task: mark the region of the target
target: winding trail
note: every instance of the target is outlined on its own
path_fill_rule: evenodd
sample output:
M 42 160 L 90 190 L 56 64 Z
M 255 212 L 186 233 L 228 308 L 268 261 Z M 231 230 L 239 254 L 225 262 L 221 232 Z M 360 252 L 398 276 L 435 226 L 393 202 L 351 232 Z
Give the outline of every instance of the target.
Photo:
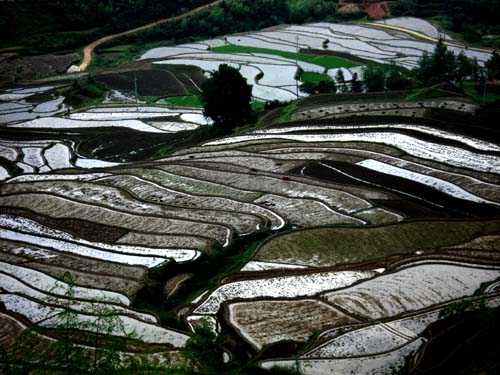
M 159 20 L 143 26 L 139 27 L 123 32 L 106 36 L 95 41 L 85 47 L 83 51 L 84 53 L 84 57 L 82 62 L 79 66 L 79 71 L 85 71 L 90 63 L 92 58 L 92 53 L 94 49 L 98 46 L 115 38 L 126 35 L 145 30 L 152 28 L 164 23 L 188 17 L 192 15 L 212 8 L 220 4 L 224 0 L 218 0 L 191 10 L 176 16 L 171 17 Z
M 403 32 L 417 38 L 436 43 L 439 41 L 438 39 L 417 31 L 397 26 L 390 25 L 379 23 L 369 22 L 365 22 L 364 25 L 390 30 Z M 452 46 L 469 49 L 470 50 L 488 53 L 493 53 L 494 51 L 493 49 L 483 48 L 470 47 L 462 43 L 454 41 L 444 40 L 444 44 L 448 46 Z

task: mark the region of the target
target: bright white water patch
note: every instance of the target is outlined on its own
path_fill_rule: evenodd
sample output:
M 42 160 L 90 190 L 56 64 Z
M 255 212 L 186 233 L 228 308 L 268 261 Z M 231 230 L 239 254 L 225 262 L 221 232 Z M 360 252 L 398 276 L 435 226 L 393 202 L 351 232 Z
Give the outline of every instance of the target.
M 126 112 L 85 112 L 73 113 L 68 117 L 73 120 L 93 121 L 91 120 L 105 121 L 122 120 L 145 119 L 163 117 L 169 117 L 173 118 L 179 116 L 179 113 L 173 112 L 161 112 L 157 111 L 153 112 L 138 112 L 128 111 Z
M 167 261 L 167 258 L 161 258 L 145 256 L 139 256 L 122 254 L 99 250 L 95 248 L 76 244 L 57 239 L 48 238 L 35 235 L 27 234 L 0 228 L 0 237 L 7 240 L 24 242 L 35 245 L 44 247 L 63 252 L 99 259 L 104 261 L 115 262 L 133 265 L 140 265 L 148 267 L 155 267 Z
M 133 94 L 134 93 L 129 93 L 121 92 L 117 90 L 111 90 L 106 96 L 103 102 L 104 103 L 145 103 L 144 101 L 140 100 L 137 99 Z
M 443 38 L 447 40 L 453 39 L 448 35 L 442 32 L 429 22 L 422 19 L 411 17 L 400 17 L 379 21 L 376 22 L 379 23 L 408 29 L 419 32 L 434 38 Z
M 33 110 L 35 112 L 39 113 L 54 112 L 63 109 L 63 102 L 65 98 L 64 96 L 61 96 L 57 98 L 40 104 L 36 106 Z
M 25 283 L 43 291 L 56 295 L 63 296 L 69 291 L 70 285 L 63 281 L 54 278 L 46 274 L 32 269 L 10 264 L 4 262 L 0 262 L 0 270 L 21 280 Z M 130 301 L 127 297 L 119 293 L 96 289 L 77 286 L 71 286 L 73 295 L 72 298 L 97 301 L 113 302 L 125 305 L 129 305 Z
M 63 290 L 63 297 L 51 295 L 37 287 L 33 287 L 27 284 L 25 280 L 21 281 L 21 278 L 14 275 L 8 275 L 0 270 L 0 286 L 5 290 L 11 293 L 15 293 L 32 298 L 38 301 L 64 308 L 71 304 L 71 309 L 86 313 L 91 313 L 95 311 L 112 311 L 114 314 L 118 312 L 132 315 L 149 322 L 157 323 L 157 319 L 153 315 L 137 312 L 119 304 L 114 300 L 106 301 L 107 300 L 96 301 L 95 299 L 90 301 L 81 301 L 76 297 L 65 296 L 64 293 L 70 290 L 68 289 Z
M 175 47 L 160 47 L 152 49 L 148 51 L 141 56 L 139 60 L 150 59 L 155 59 L 168 58 L 173 56 L 177 56 L 185 54 L 192 53 L 200 52 L 203 50 L 207 50 L 209 46 L 201 46 L 203 45 L 192 46 L 190 45 L 182 46 L 183 45 Z
M 81 181 L 89 181 L 100 178 L 111 176 L 111 174 L 107 173 L 91 173 L 87 174 L 60 174 L 38 175 L 27 175 L 19 176 L 9 180 L 9 183 L 21 182 L 38 181 L 58 180 Z
M 187 122 L 189 122 L 201 125 L 208 125 L 214 123 L 211 119 L 206 117 L 202 114 L 190 113 L 185 113 L 180 115 L 181 119 Z
M 2 166 L 0 166 L 0 181 L 2 181 L 9 178 L 10 176 L 9 172 Z
M 0 294 L 0 302 L 2 302 L 7 310 L 17 313 L 25 317 L 33 323 L 37 323 L 44 320 L 63 312 L 63 309 L 59 308 L 51 307 L 45 305 L 31 300 L 24 297 L 13 294 Z
M 183 122 L 174 122 L 154 121 L 149 121 L 149 124 L 166 132 L 170 132 L 174 133 L 182 131 L 185 131 L 197 129 L 200 125 L 191 123 Z
M 64 232 L 51 229 L 28 219 L 6 215 L 0 215 L 0 224 L 3 228 L 0 231 L 0 237 L 6 239 L 22 241 L 59 250 L 101 259 L 131 264 L 139 264 L 151 266 L 157 265 L 168 259 L 174 259 L 179 262 L 184 262 L 194 260 L 200 255 L 198 251 L 192 250 L 157 249 L 138 246 L 118 245 L 91 242 L 77 238 Z
M 415 262 L 396 272 L 386 273 L 374 278 L 344 289 L 327 293 L 322 296 L 328 301 L 345 310 L 370 319 L 376 319 L 395 316 L 403 312 L 416 311 L 456 299 L 473 295 L 482 284 L 497 279 L 500 275 L 500 268 L 493 268 L 487 269 L 481 266 L 474 266 L 453 262 L 429 264 Z
M 52 229 L 44 226 L 32 220 L 24 218 L 7 215 L 0 215 L 0 225 L 7 229 L 40 236 L 44 236 L 73 243 L 86 247 L 91 247 L 102 250 L 101 253 L 105 251 L 115 252 L 118 257 L 120 254 L 133 255 L 141 255 L 147 257 L 155 257 L 167 259 L 173 259 L 180 263 L 194 260 L 200 255 L 199 251 L 186 249 L 171 249 L 151 248 L 139 246 L 119 245 L 114 245 L 103 243 L 92 242 L 81 239 L 61 231 Z
M 300 269 L 307 268 L 306 266 L 289 264 L 281 263 L 268 262 L 258 261 L 250 261 L 240 270 L 241 272 L 262 271 L 280 269 Z
M 479 203 L 498 205 L 498 203 L 483 199 L 473 194 L 472 194 L 456 185 L 438 178 L 415 172 L 410 171 L 371 159 L 367 159 L 356 164 L 365 168 L 386 174 L 400 177 L 414 181 L 431 187 L 444 193 L 457 198 Z
M 115 106 L 107 107 L 92 108 L 84 113 L 126 113 L 130 112 L 137 113 L 152 113 L 156 112 L 163 113 L 168 113 L 173 116 L 182 113 L 197 113 L 201 114 L 202 111 L 194 109 L 185 109 L 177 108 L 173 109 L 164 107 L 156 106 L 146 106 L 125 106 L 119 107 Z
M 104 168 L 113 167 L 115 166 L 122 165 L 122 163 L 104 161 L 96 159 L 90 159 L 82 158 L 78 157 L 75 163 L 76 167 L 88 169 L 97 168 Z
M 249 134 L 276 134 L 289 133 L 301 131 L 308 131 L 341 130 L 376 129 L 396 129 L 411 130 L 438 137 L 445 139 L 450 139 L 454 140 L 481 151 L 491 151 L 500 152 L 500 146 L 497 144 L 479 139 L 458 134 L 422 125 L 404 124 L 387 124 L 365 125 L 352 125 L 347 124 L 343 125 L 318 125 L 296 126 L 280 128 L 259 129 Z
M 383 354 L 360 357 L 349 358 L 324 358 L 316 359 L 300 358 L 297 360 L 273 360 L 264 362 L 261 367 L 270 368 L 274 366 L 282 366 L 292 368 L 298 365 L 303 375 L 324 375 L 328 374 L 357 375 L 376 375 L 391 374 L 392 369 L 404 366 L 406 359 L 418 351 L 425 341 L 423 338 L 419 338 L 397 349 Z
M 47 161 L 50 168 L 53 169 L 71 168 L 72 166 L 70 162 L 71 154 L 69 147 L 60 143 L 55 144 L 55 145 L 45 149 L 43 155 Z
M 376 274 L 372 271 L 340 271 L 338 272 L 328 272 L 304 275 L 290 276 L 253 280 L 238 281 L 225 284 L 218 288 L 199 306 L 193 312 L 200 314 L 216 314 L 223 302 L 235 299 L 247 299 L 261 297 L 271 297 L 275 298 L 284 297 L 290 298 L 302 296 L 311 296 L 323 291 L 336 289 L 348 286 L 357 281 L 373 277 Z
M 232 144 L 247 141 L 271 139 L 281 139 L 306 142 L 371 142 L 385 144 L 396 147 L 415 157 L 432 160 L 459 167 L 485 172 L 500 174 L 500 158 L 496 156 L 476 153 L 458 147 L 429 142 L 403 134 L 392 132 L 364 132 L 360 133 L 332 134 L 255 134 L 223 138 L 203 144 L 203 146 Z
M 47 117 L 21 123 L 10 125 L 10 127 L 18 128 L 51 129 L 73 129 L 90 128 L 113 127 L 122 127 L 144 132 L 163 133 L 163 131 L 138 120 L 128 120 L 106 121 L 83 121 L 52 117 Z

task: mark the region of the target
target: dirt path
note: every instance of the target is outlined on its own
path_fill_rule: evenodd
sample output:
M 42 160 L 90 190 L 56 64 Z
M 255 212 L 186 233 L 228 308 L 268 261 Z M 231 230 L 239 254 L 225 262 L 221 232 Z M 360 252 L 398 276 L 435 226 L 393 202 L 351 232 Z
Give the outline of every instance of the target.
M 144 30 L 149 29 L 164 23 L 179 19 L 184 18 L 203 11 L 219 5 L 223 0 L 217 0 L 213 2 L 199 7 L 179 15 L 159 20 L 149 24 L 136 28 L 120 33 L 107 36 L 97 40 L 90 44 L 85 47 L 83 51 L 84 55 L 83 61 L 79 67 L 79 70 L 82 71 L 86 70 L 91 61 L 92 57 L 92 53 L 94 49 L 98 46 L 115 38 Z
M 438 39 L 429 36 L 420 32 L 413 30 L 396 26 L 389 25 L 378 23 L 368 22 L 363 24 L 370 26 L 396 31 L 400 31 L 423 40 L 430 41 L 436 43 L 438 42 Z M 488 53 L 493 53 L 493 49 L 481 48 L 470 47 L 462 43 L 454 41 L 445 40 L 444 44 L 448 46 L 452 46 L 469 49 L 470 50 Z

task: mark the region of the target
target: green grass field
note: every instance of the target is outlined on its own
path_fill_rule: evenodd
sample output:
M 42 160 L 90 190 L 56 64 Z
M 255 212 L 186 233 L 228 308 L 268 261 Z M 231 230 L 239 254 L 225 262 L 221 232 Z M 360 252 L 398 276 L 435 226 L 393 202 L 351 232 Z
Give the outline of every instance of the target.
M 104 53 L 121 52 L 125 52 L 130 50 L 133 46 L 134 45 L 129 44 L 127 45 L 123 45 L 113 46 L 102 50 L 100 51 Z
M 302 72 L 300 81 L 305 82 L 314 83 L 318 83 L 322 81 L 332 81 L 332 78 L 327 74 L 311 72 Z
M 393 254 L 410 254 L 422 249 L 435 249 L 468 241 L 483 233 L 492 233 L 500 231 L 500 220 L 494 221 L 437 221 L 405 223 L 369 228 L 318 228 L 293 232 L 276 236 L 262 245 L 255 256 L 255 260 L 275 262 L 293 260 L 299 264 L 305 264 L 313 266 L 332 266 L 340 263 L 359 262 L 384 258 Z
M 294 54 L 296 53 L 270 49 L 232 45 L 211 48 L 212 52 L 235 53 L 260 53 L 279 56 L 295 60 L 296 56 L 298 60 L 319 65 L 327 69 L 343 67 L 354 67 L 360 65 L 349 60 L 329 55 L 317 55 L 302 53 Z
M 194 95 L 189 95 L 191 96 L 178 96 L 165 98 L 165 101 L 169 103 L 177 106 L 190 107 L 195 107 L 199 108 L 203 107 L 203 105 L 198 96 Z

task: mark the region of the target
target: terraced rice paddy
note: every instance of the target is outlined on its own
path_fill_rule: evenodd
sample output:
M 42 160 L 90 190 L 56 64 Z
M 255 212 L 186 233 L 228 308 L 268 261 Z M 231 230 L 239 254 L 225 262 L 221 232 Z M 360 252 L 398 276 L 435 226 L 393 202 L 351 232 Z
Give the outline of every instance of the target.
M 290 100 L 306 95 L 298 91 L 297 68 L 300 67 L 304 72 L 325 73 L 334 78 L 339 68 L 343 69 L 345 80 L 350 81 L 355 75 L 361 76 L 360 64 L 335 56 L 335 52 L 347 56 L 352 55 L 355 61 L 362 59 L 384 64 L 392 63 L 410 69 L 416 67 L 424 51 L 431 53 L 434 49 L 435 43 L 434 38 L 441 34 L 433 25 L 426 21 L 412 18 L 402 18 L 383 21 L 387 28 L 381 29 L 376 24 L 348 25 L 325 23 L 285 26 L 262 31 L 245 33 L 232 36 L 174 47 L 159 47 L 146 52 L 140 59 L 151 59 L 155 64 L 168 65 L 188 65 L 195 66 L 207 72 L 215 70 L 222 64 L 227 64 L 238 69 L 249 84 L 253 85 L 253 97 L 257 100 Z M 489 59 L 489 53 L 480 50 L 470 49 L 455 43 L 448 47 L 456 54 L 462 51 L 470 58 L 475 58 L 482 64 Z M 426 37 L 417 39 L 413 34 L 415 31 Z M 404 26 L 412 31 L 406 33 L 397 26 Z
M 50 95 L 52 87 L 13 89 L 0 94 L 0 121 L 5 132 L 0 138 L 0 342 L 10 345 L 20 333 L 34 326 L 42 329 L 40 335 L 51 341 L 69 313 L 74 314 L 77 331 L 97 332 L 94 323 L 101 312 L 111 312 L 116 324 L 110 335 L 134 338 L 156 350 L 177 353 L 197 326 L 205 325 L 222 336 L 233 358 L 246 361 L 248 353 L 267 351 L 261 366 L 297 364 L 305 374 L 340 372 L 347 374 L 387 373 L 424 348 L 426 328 L 457 302 L 467 301 L 469 310 L 499 306 L 500 146 L 487 135 L 467 134 L 470 129 L 426 120 L 429 111 L 470 117 L 478 108 L 470 101 L 452 98 L 416 101 L 382 100 L 332 103 L 325 97 L 299 99 L 290 114 L 293 123 L 258 128 L 167 153 L 155 152 L 170 147 L 176 133 L 212 125 L 199 109 L 145 104 L 114 91 L 107 97 L 120 103 L 69 113 L 58 96 L 32 104 L 33 95 Z M 434 49 L 433 44 L 404 34 L 370 26 L 321 23 L 290 26 L 178 46 L 156 48 L 141 57 L 160 65 L 194 65 L 208 73 L 224 62 L 237 67 L 252 86 L 255 100 L 296 100 L 297 66 L 308 72 L 332 76 L 341 68 L 347 80 L 360 71 L 360 65 L 333 55 L 317 55 L 318 51 L 351 53 L 366 60 L 412 67 L 424 51 Z M 409 20 L 411 28 L 432 37 L 437 31 L 427 23 Z M 484 63 L 488 55 L 470 48 L 466 53 Z M 396 20 L 387 22 L 397 27 L 407 21 Z M 296 43 L 300 49 L 295 63 Z

